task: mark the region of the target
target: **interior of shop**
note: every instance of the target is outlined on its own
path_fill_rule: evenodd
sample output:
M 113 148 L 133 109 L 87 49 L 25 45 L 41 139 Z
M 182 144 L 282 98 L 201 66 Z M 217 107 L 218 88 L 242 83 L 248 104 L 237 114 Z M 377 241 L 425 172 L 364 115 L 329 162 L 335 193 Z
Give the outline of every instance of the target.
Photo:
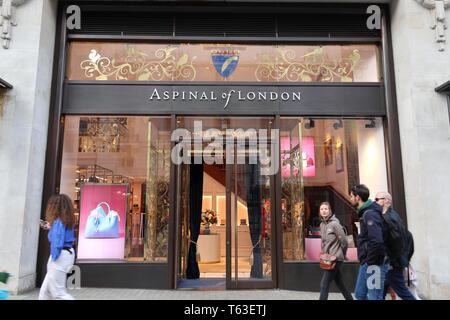
M 380 118 L 353 119 L 335 118 L 282 118 L 279 129 L 280 140 L 281 204 L 284 261 L 317 261 L 320 244 L 318 210 L 321 202 L 328 201 L 347 232 L 350 246 L 349 260 L 357 260 L 354 243 L 358 230 L 357 216 L 348 199 L 348 190 L 353 184 L 364 183 L 372 190 L 387 190 L 387 184 L 383 126 Z M 166 262 L 168 255 L 168 229 L 171 150 L 170 117 L 100 117 L 66 116 L 65 121 L 64 144 L 60 191 L 72 197 L 77 213 L 80 218 L 82 190 L 84 184 L 127 184 L 126 229 L 123 236 L 124 252 L 121 261 Z M 247 186 L 250 172 L 254 173 L 261 169 L 238 164 L 231 175 L 232 190 L 231 195 L 231 220 L 227 219 L 226 164 L 204 164 L 193 179 L 189 165 L 184 165 L 180 179 L 182 205 L 181 224 L 180 272 L 185 278 L 188 264 L 191 231 L 189 225 L 192 196 L 189 192 L 192 184 L 197 186 L 201 179 L 200 210 L 206 220 L 200 222 L 196 250 L 200 278 L 224 279 L 226 271 L 226 225 L 232 224 L 232 249 L 231 274 L 242 279 L 254 279 L 252 267 L 261 261 L 261 267 L 257 279 L 271 278 L 273 253 L 271 249 L 272 223 L 271 201 L 273 194 L 270 177 L 259 174 L 253 190 Z M 241 119 L 237 118 L 201 118 L 204 132 L 211 128 L 222 130 L 229 128 L 273 128 L 272 118 Z M 194 118 L 179 118 L 178 126 L 193 132 Z M 249 205 L 248 198 L 258 190 L 256 204 Z M 88 256 L 84 261 L 97 260 L 95 256 Z M 250 227 L 257 221 L 258 228 Z M 255 258 L 255 247 L 260 250 Z M 77 258 L 83 259 L 82 252 Z

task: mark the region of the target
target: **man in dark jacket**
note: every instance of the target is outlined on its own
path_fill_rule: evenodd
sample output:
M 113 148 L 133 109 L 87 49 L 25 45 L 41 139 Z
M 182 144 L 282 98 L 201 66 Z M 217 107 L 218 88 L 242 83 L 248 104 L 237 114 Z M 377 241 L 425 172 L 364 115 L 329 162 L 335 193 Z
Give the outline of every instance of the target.
M 386 276 L 383 299 L 386 295 L 389 285 L 402 300 L 416 300 L 416 299 L 407 288 L 404 277 L 403 271 L 408 265 L 414 249 L 411 248 L 411 244 L 405 243 L 404 245 L 403 252 L 398 256 L 393 256 L 393 254 L 388 252 L 389 261 L 390 265 L 389 270 Z M 396 219 L 404 227 L 404 223 L 399 215 L 391 206 L 392 200 L 392 196 L 386 192 L 378 192 L 374 201 L 383 208 L 383 215 L 388 216 L 392 219 Z M 405 234 L 407 231 L 405 226 L 405 228 Z
M 385 245 L 388 235 L 387 225 L 382 216 L 382 207 L 369 199 L 370 191 L 365 185 L 356 185 L 351 189 L 350 198 L 351 202 L 358 210 L 358 215 L 360 223 L 360 233 L 357 238 L 358 257 L 360 264 L 359 274 L 355 289 L 355 297 L 359 300 L 382 300 L 383 296 L 385 277 L 389 267 L 388 259 Z

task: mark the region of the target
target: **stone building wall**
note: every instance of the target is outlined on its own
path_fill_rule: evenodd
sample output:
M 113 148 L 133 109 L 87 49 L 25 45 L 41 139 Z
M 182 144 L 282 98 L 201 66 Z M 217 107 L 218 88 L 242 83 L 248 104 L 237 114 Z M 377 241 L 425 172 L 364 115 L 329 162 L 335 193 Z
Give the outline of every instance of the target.
M 420 3 L 424 1 L 398 0 L 391 3 L 391 21 L 398 108 L 407 211 L 409 227 L 415 238 L 415 251 L 413 262 L 419 277 L 419 295 L 432 299 L 450 299 L 450 260 L 448 255 L 450 251 L 450 217 L 448 205 L 450 198 L 450 137 L 448 108 L 445 96 L 436 93 L 434 89 L 450 79 L 450 29 L 445 30 L 447 40 L 443 46 L 444 50 L 439 52 L 440 46 L 436 41 L 436 31 L 430 28 L 435 14 Z M 450 7 L 445 11 L 447 26 L 450 22 Z
M 50 97 L 55 37 L 56 13 L 56 0 L 28 0 L 19 6 L 13 8 L 13 19 L 17 22 L 17 26 L 11 26 L 11 39 L 8 50 L 0 45 L 0 77 L 13 85 L 13 89 L 7 91 L 7 95 L 0 123 L 0 270 L 6 270 L 14 276 L 9 280 L 7 289 L 14 293 L 23 292 L 35 287 L 37 250 L 38 246 L 39 222 L 41 207 Z

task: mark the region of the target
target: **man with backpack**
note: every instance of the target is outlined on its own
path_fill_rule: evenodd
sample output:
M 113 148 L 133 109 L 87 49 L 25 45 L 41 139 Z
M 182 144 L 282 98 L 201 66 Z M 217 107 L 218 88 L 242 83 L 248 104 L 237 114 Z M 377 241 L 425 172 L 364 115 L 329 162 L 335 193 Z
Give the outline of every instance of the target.
M 360 225 L 360 233 L 357 238 L 358 258 L 360 263 L 360 267 L 357 281 L 355 289 L 355 297 L 359 300 L 383 300 L 385 277 L 389 267 L 388 259 L 385 244 L 388 234 L 387 226 L 382 215 L 382 206 L 369 199 L 370 191 L 365 185 L 357 185 L 351 188 L 350 199 L 353 206 L 357 209 Z
M 383 208 L 383 218 L 388 226 L 388 238 L 385 244 L 390 266 L 386 277 L 383 298 L 385 297 L 389 285 L 402 300 L 417 300 L 410 292 L 406 286 L 403 271 L 408 265 L 414 251 L 414 247 L 412 235 L 405 226 L 403 221 L 396 211 L 392 207 L 392 196 L 386 192 L 380 192 L 376 194 L 375 202 Z

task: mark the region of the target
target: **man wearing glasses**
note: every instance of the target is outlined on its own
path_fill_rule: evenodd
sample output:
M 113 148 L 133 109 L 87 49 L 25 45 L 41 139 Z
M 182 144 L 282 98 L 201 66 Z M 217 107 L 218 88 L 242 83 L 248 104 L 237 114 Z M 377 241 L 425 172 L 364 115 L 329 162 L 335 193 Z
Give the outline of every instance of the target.
M 389 268 L 388 260 L 385 245 L 388 235 L 388 229 L 382 215 L 383 208 L 378 204 L 369 199 L 370 191 L 365 185 L 357 185 L 351 188 L 350 197 L 353 206 L 358 209 L 357 211 L 360 222 L 360 233 L 357 238 L 358 257 L 360 264 L 359 273 L 355 289 L 355 297 L 359 300 L 383 300 L 385 276 Z
M 388 250 L 387 251 L 390 260 L 389 264 L 390 264 L 389 270 L 386 276 L 383 298 L 384 298 L 387 292 L 387 288 L 390 286 L 401 299 L 406 300 L 417 300 L 411 293 L 406 286 L 403 271 L 408 265 L 414 249 L 413 246 L 412 241 L 405 241 L 405 247 L 399 256 L 394 256 L 394 254 Z M 410 236 L 405 226 L 403 221 L 396 211 L 392 207 L 392 196 L 386 192 L 378 192 L 376 195 L 375 202 L 383 208 L 383 217 L 394 221 L 403 228 L 402 232 L 405 232 L 405 238 Z M 408 245 L 408 242 L 412 244 Z

